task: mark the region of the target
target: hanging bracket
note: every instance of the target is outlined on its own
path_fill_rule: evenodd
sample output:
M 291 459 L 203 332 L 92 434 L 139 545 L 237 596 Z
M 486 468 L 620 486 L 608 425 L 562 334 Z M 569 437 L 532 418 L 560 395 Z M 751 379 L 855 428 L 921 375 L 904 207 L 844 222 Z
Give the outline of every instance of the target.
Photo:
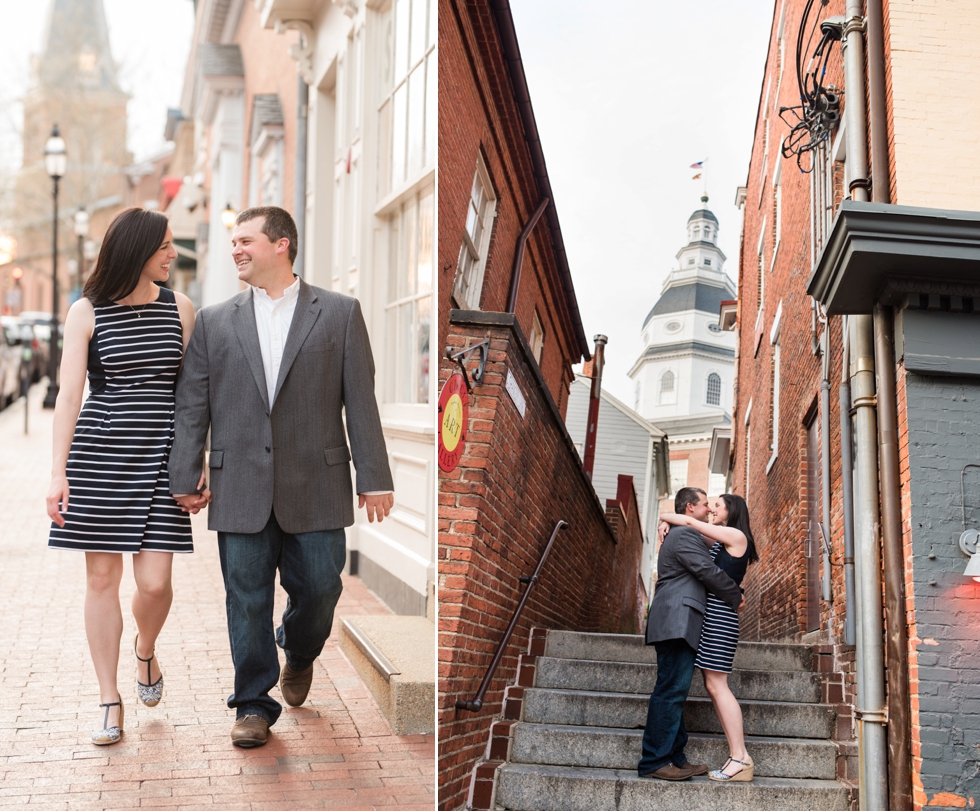
M 447 358 L 457 364 L 464 379 L 468 393 L 472 388 L 466 366 L 473 353 L 479 351 L 480 355 L 478 366 L 473 374 L 473 383 L 477 385 L 481 384 L 485 373 L 490 341 L 487 339 L 454 353 L 451 347 L 446 347 L 445 354 Z

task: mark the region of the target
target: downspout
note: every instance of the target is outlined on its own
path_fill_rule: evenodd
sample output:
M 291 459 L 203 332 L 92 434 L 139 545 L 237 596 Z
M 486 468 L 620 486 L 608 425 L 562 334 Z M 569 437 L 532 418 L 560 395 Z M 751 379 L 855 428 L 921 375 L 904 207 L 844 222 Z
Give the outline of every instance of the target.
M 842 379 L 839 391 L 841 470 L 842 474 L 842 502 L 844 537 L 845 619 L 845 645 L 855 646 L 855 627 L 854 604 L 855 581 L 854 570 L 853 473 L 851 410 L 852 406 L 849 377 L 849 336 L 848 317 L 844 315 L 842 323 L 843 342 Z
M 857 490 L 855 502 L 855 543 L 856 591 L 858 618 L 856 659 L 857 663 L 857 711 L 859 755 L 859 802 L 861 811 L 879 811 L 888 807 L 883 632 L 881 601 L 881 558 L 877 534 L 879 520 L 876 394 L 873 316 L 857 315 L 850 320 L 852 342 L 851 385 L 856 413 L 857 452 Z M 847 157 L 850 180 L 849 191 L 853 200 L 868 202 L 867 131 L 867 114 L 865 102 L 864 47 L 862 35 L 865 28 L 860 0 L 846 0 L 844 49 L 847 128 Z
M 302 74 L 298 73 L 297 109 L 297 128 L 294 185 L 294 208 L 297 231 L 297 254 L 293 267 L 294 272 L 299 278 L 304 278 L 304 267 L 307 197 L 308 131 L 308 110 L 309 88 Z
M 830 557 L 831 539 L 831 486 L 830 443 L 830 381 L 829 324 L 826 324 L 821 338 L 822 366 L 822 375 L 820 395 L 821 431 L 822 534 L 822 547 L 823 551 L 821 591 L 823 601 L 827 602 L 831 601 L 831 561 Z M 816 303 L 811 299 L 814 309 L 816 314 Z
M 878 420 L 882 541 L 884 564 L 886 623 L 886 660 L 888 664 L 888 773 L 892 811 L 908 811 L 912 810 L 910 689 L 908 669 L 908 646 L 905 601 L 905 572 L 901 510 L 901 483 L 899 470 L 897 397 L 895 377 L 894 322 L 892 308 L 877 304 L 874 313 L 875 349 L 878 384 L 877 416 Z M 867 0 L 868 77 L 872 157 L 873 201 L 883 203 L 891 203 L 886 114 L 884 40 L 882 0 Z
M 506 311 L 512 314 L 516 312 L 517 297 L 527 241 L 530 234 L 546 209 L 550 198 L 544 197 L 522 230 L 516 242 L 511 284 Z

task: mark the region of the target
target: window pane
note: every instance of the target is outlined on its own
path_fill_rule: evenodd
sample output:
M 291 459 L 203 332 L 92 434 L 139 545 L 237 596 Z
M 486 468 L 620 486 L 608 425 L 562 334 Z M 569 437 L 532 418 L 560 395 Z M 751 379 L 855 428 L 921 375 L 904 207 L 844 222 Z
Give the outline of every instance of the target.
M 404 270 L 401 276 L 398 294 L 399 299 L 412 295 L 417 291 L 418 247 L 417 219 L 418 209 L 414 198 L 405 205 L 403 212 L 402 232 L 405 238 L 405 248 L 403 254 L 403 266 Z
M 412 0 L 411 25 L 411 46 L 410 65 L 416 64 L 424 55 L 426 48 L 427 20 L 427 0 Z
M 420 66 L 411 75 L 409 79 L 408 114 L 408 172 L 407 177 L 416 177 L 423 167 L 424 158 L 425 110 L 425 75 L 424 66 Z
M 378 166 L 378 199 L 383 198 L 391 191 L 392 185 L 391 181 L 392 171 L 392 149 L 391 145 L 392 133 L 391 119 L 393 102 L 388 99 L 379 111 Z
M 406 133 L 407 103 L 407 85 L 403 84 L 394 94 L 393 144 L 392 161 L 392 189 L 398 186 L 405 181 Z
M 431 291 L 432 285 L 434 250 L 434 193 L 430 191 L 419 200 L 419 240 L 417 276 L 417 293 L 425 293 Z
M 394 80 L 396 84 L 407 73 L 408 67 L 409 32 L 409 0 L 395 0 L 395 21 Z
M 435 54 L 431 54 L 426 61 L 426 82 L 427 80 L 425 107 L 425 165 L 430 166 L 434 164 L 436 158 L 437 138 L 437 100 L 438 96 L 437 85 L 437 71 Z
M 430 336 L 430 306 L 431 298 L 430 296 L 417 301 L 418 375 L 415 403 L 427 403 L 429 390 Z
M 379 102 L 386 98 L 391 91 L 393 84 L 393 17 L 391 8 L 384 12 L 381 21 L 380 43 L 379 41 L 380 53 L 379 57 L 380 71 Z
M 428 46 L 431 47 L 436 44 L 437 38 L 437 25 L 438 15 L 435 0 L 429 0 L 429 23 Z

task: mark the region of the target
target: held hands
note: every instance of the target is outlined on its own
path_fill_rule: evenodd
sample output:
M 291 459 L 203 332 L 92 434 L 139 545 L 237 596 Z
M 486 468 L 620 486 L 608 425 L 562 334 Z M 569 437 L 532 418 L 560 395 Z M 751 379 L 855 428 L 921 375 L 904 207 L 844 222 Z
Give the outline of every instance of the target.
M 189 494 L 175 494 L 173 497 L 181 507 L 182 511 L 192 514 L 196 514 L 210 502 L 211 498 L 211 491 L 205 487 L 206 481 L 206 475 L 203 470 L 197 485 L 199 493 Z
M 66 475 L 52 477 L 46 501 L 47 514 L 58 527 L 64 527 L 65 521 L 62 513 L 67 511 L 69 507 L 69 485 Z M 62 508 L 59 510 L 59 503 Z
M 393 505 L 393 493 L 386 493 L 379 495 L 372 495 L 358 494 L 358 508 L 366 507 L 367 515 L 369 522 L 373 523 L 376 517 L 379 522 L 383 521 L 384 517 L 388 515 Z

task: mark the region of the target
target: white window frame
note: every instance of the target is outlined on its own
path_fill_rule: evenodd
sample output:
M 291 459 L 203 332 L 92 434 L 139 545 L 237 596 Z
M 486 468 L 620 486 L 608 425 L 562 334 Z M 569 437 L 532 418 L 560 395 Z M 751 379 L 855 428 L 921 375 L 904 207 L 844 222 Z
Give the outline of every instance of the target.
M 758 305 L 756 325 L 756 332 L 758 332 L 760 326 L 765 303 L 765 263 L 764 248 L 766 221 L 763 220 L 759 236 L 757 249 L 758 289 Z
M 531 329 L 528 342 L 531 350 L 531 353 L 536 363 L 540 366 L 540 362 L 543 350 L 545 335 L 544 329 L 536 309 L 533 314 Z
M 479 310 L 486 264 L 492 232 L 496 217 L 497 200 L 483 156 L 479 153 L 474 178 L 474 185 L 479 181 L 486 196 L 486 209 L 482 218 L 483 226 L 479 245 L 475 244 L 469 231 L 464 227 L 453 286 L 452 295 L 461 309 Z M 464 255 L 470 257 L 471 263 L 465 271 L 461 271 Z M 472 203 L 472 190 L 467 202 L 467 221 Z M 464 290 L 464 280 L 468 275 L 470 280 Z M 478 218 L 481 213 L 476 212 Z
M 770 263 L 770 271 L 774 267 L 779 246 L 781 239 L 781 230 L 782 218 L 781 213 L 782 193 L 781 178 L 782 160 L 777 156 L 773 177 L 774 215 L 774 244 L 772 256 Z
M 658 378 L 658 405 L 675 405 L 677 401 L 678 377 L 672 369 L 665 369 Z M 668 374 L 671 376 L 672 383 L 670 391 L 665 391 L 664 386 L 664 381 Z M 669 394 L 670 398 L 665 398 L 665 394 Z
M 723 394 L 722 390 L 723 384 L 723 380 L 720 374 L 715 370 L 710 370 L 705 377 L 704 396 L 704 405 L 718 408 L 723 406 Z M 712 376 L 718 377 L 718 403 L 711 403 L 708 395 L 709 391 L 708 389 Z

